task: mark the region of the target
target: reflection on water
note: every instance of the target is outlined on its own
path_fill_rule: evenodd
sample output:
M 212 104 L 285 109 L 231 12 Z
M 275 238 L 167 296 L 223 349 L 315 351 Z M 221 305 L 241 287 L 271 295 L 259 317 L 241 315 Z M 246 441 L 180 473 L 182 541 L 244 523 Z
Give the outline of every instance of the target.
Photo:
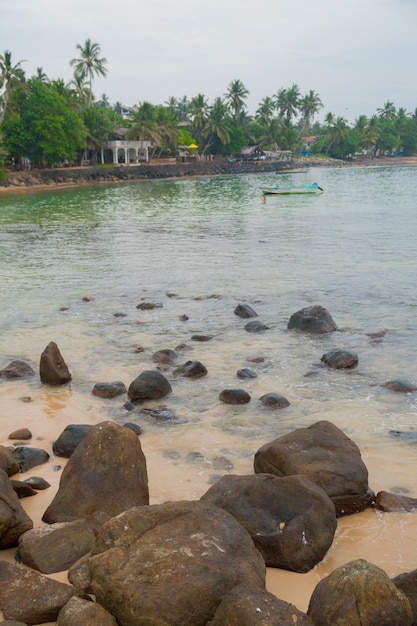
M 417 394 L 396 394 L 380 386 L 384 381 L 401 377 L 417 383 L 416 293 L 415 282 L 417 260 L 415 250 L 417 180 L 415 167 L 335 170 L 318 169 L 296 177 L 318 182 L 326 191 L 318 197 L 260 197 L 259 186 L 277 181 L 273 174 L 140 183 L 0 199 L 0 265 L 1 271 L 0 354 L 27 359 L 35 363 L 50 340 L 57 342 L 74 378 L 64 390 L 47 390 L 36 381 L 0 383 L 0 431 L 3 441 L 13 428 L 27 424 L 37 436 L 53 440 L 67 423 L 97 423 L 105 419 L 138 422 L 144 429 L 142 444 L 147 458 L 152 502 L 200 497 L 222 473 L 252 473 L 254 452 L 268 440 L 325 418 L 335 423 L 359 445 L 374 490 L 401 488 L 417 498 L 414 468 L 417 444 L 391 439 L 389 430 L 416 430 Z M 321 565 L 309 576 L 273 573 L 290 600 L 294 581 L 309 580 L 309 589 L 319 577 L 352 557 L 356 551 L 393 573 L 417 568 L 413 549 L 417 527 L 413 514 L 381 516 L 371 512 L 340 522 L 336 541 Z M 151 354 L 162 348 L 178 348 L 179 362 L 198 359 L 208 368 L 208 376 L 197 380 L 177 378 L 167 371 L 174 392 L 166 399 L 147 403 L 147 408 L 170 408 L 176 418 L 163 424 L 139 411 L 126 411 L 123 398 L 104 401 L 91 394 L 94 383 L 121 379 L 127 386 L 142 370 L 155 368 Z M 309 337 L 286 331 L 290 314 L 310 304 L 321 304 L 329 310 L 340 330 L 326 337 Z M 321 356 L 335 346 L 357 351 L 360 365 L 353 372 L 333 371 L 321 365 Z M 233 311 L 241 301 L 251 305 L 270 329 L 263 334 L 251 334 Z M 233 408 L 218 401 L 222 389 L 244 387 L 251 396 L 250 404 Z M 266 392 L 282 393 L 291 403 L 289 408 L 274 412 L 261 404 L 258 399 Z M 244 366 L 255 370 L 257 378 L 241 381 L 235 373 Z M 135 308 L 143 299 L 163 305 L 149 312 Z M 194 334 L 211 334 L 213 340 L 199 343 L 191 339 Z M 21 396 L 31 396 L 32 402 L 24 405 Z

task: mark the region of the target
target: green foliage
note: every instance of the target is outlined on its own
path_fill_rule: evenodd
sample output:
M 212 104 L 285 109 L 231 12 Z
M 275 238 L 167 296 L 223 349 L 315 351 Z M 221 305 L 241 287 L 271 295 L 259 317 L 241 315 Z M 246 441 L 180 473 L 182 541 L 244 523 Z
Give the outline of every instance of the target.
M 77 151 L 83 147 L 86 135 L 86 129 L 81 118 L 77 113 L 70 109 L 64 97 L 57 92 L 50 84 L 42 82 L 36 79 L 32 79 L 27 83 L 28 91 L 21 95 L 19 115 L 15 117 L 6 117 L 3 127 L 5 146 L 13 158 L 27 157 L 34 163 L 51 165 L 63 161 L 64 159 L 75 160 Z

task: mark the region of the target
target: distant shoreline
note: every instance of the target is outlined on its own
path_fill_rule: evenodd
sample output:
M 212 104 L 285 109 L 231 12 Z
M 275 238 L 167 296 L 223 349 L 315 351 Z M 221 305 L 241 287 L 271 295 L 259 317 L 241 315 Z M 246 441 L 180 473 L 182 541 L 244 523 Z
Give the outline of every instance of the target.
M 119 166 L 107 168 L 97 167 L 86 167 L 43 169 L 36 169 L 28 171 L 10 172 L 8 178 L 0 181 L 0 194 L 2 195 L 50 190 L 72 189 L 103 184 L 162 180 L 197 177 L 270 172 L 282 173 L 320 167 L 344 168 L 349 167 L 396 167 L 417 166 L 417 155 L 408 157 L 387 157 L 346 161 L 338 160 L 324 157 L 301 157 L 286 161 L 238 161 L 234 162 L 223 158 L 217 158 L 212 161 L 198 161 L 191 163 L 160 164 L 156 163 L 127 166 Z

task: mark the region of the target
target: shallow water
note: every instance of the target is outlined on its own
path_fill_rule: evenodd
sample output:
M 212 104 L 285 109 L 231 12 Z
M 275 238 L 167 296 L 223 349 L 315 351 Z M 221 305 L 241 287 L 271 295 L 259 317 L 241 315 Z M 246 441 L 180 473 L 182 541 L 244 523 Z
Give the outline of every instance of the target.
M 417 382 L 416 286 L 417 168 L 385 168 L 316 169 L 303 173 L 278 175 L 288 183 L 317 182 L 326 190 L 319 196 L 260 197 L 259 185 L 277 182 L 277 174 L 249 175 L 141 183 L 0 197 L 0 367 L 16 356 L 38 364 L 40 353 L 51 340 L 57 343 L 72 374 L 70 386 L 49 390 L 35 381 L 4 381 L 0 383 L 0 441 L 4 444 L 10 431 L 27 424 L 47 448 L 68 423 L 97 423 L 103 420 L 136 421 L 145 429 L 141 439 L 148 465 L 151 502 L 199 498 L 216 478 L 225 473 L 252 473 L 255 450 L 272 438 L 323 419 L 331 420 L 357 443 L 369 471 L 369 482 L 374 491 L 400 489 L 417 498 L 417 483 L 414 470 L 417 445 L 391 439 L 389 430 L 416 430 L 417 394 L 395 394 L 380 384 L 397 377 Z M 291 600 L 304 611 L 317 580 L 351 558 L 367 558 L 394 575 L 417 567 L 414 545 L 417 538 L 416 514 L 381 514 L 371 511 L 339 521 L 336 539 L 324 561 L 306 576 L 269 569 L 268 586 L 280 597 Z M 162 347 L 174 349 L 183 344 L 178 363 L 198 359 L 209 369 L 207 377 L 192 381 L 167 374 L 174 392 L 164 400 L 147 403 L 147 407 L 168 407 L 176 413 L 174 423 L 163 423 L 124 408 L 125 397 L 105 401 L 90 394 L 95 382 L 122 380 L 127 386 L 142 370 L 155 368 L 151 355 Z M 325 337 L 304 336 L 287 330 L 288 319 L 295 310 L 317 303 L 328 309 L 340 330 Z M 335 346 L 357 351 L 360 365 L 353 371 L 334 371 L 320 365 L 321 355 Z M 250 303 L 270 330 L 252 335 L 233 311 L 239 303 Z M 232 407 L 218 401 L 222 389 L 244 387 L 253 398 L 248 405 Z M 266 392 L 279 392 L 292 403 L 286 410 L 270 411 L 258 401 Z M 43 494 L 27 505 L 39 519 L 53 495 Z M 63 460 L 52 458 L 50 468 L 36 468 L 36 475 L 48 475 L 56 488 L 60 473 L 50 470 Z M 258 377 L 245 382 L 237 378 L 236 371 L 244 366 L 255 370 Z M 135 307 L 144 300 L 163 305 L 149 312 Z M 195 334 L 213 335 L 206 343 L 191 340 Z M 383 337 L 369 336 L 384 329 Z

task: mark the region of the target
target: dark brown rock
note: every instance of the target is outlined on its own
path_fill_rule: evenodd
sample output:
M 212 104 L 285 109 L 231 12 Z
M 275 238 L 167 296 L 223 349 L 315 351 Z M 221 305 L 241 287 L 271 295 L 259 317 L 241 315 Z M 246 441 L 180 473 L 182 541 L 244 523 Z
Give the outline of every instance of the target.
M 9 477 L 14 475 L 20 472 L 20 466 L 17 460 L 13 455 L 10 449 L 4 446 L 0 446 L 0 469 L 6 472 Z
M 212 620 L 208 622 L 206 626 L 312 626 L 312 622 L 307 615 L 298 610 L 295 606 L 279 599 L 274 595 L 266 591 L 250 589 L 242 585 L 235 588 L 224 596 Z
M 351 369 L 355 368 L 358 364 L 358 357 L 357 353 L 344 349 L 336 348 L 331 350 L 326 353 L 321 357 L 321 361 L 330 367 L 334 369 Z
M 164 397 L 173 391 L 170 384 L 163 374 L 156 370 L 149 370 L 141 373 L 129 386 L 128 393 L 129 398 L 134 402 L 151 399 L 158 399 Z
M 12 487 L 12 485 L 6 473 L 0 469 L 0 549 L 7 549 L 16 546 L 20 535 L 33 527 L 33 522 L 21 506 L 19 499 Z
M 320 421 L 307 428 L 302 428 L 287 434 L 264 445 L 255 454 L 254 467 L 256 473 L 271 473 L 278 476 L 287 476 L 301 473 L 321 487 L 331 498 L 336 508 L 336 513 L 338 517 L 362 511 L 372 503 L 374 496 L 368 485 L 368 471 L 362 460 L 359 449 L 355 443 L 333 424 L 327 421 Z
M 40 624 L 46 622 L 53 622 L 57 619 L 60 609 L 66 604 L 73 594 L 73 589 L 70 585 L 50 579 L 22 566 L 4 561 L 0 561 L 0 605 L 5 618 L 23 622 L 27 624 Z
M 37 491 L 27 484 L 19 480 L 9 479 L 12 487 L 19 499 L 26 497 L 30 497 L 36 495 Z
M 246 304 L 240 304 L 235 308 L 234 313 L 235 315 L 241 318 L 252 318 L 257 317 L 258 314 L 257 314 L 253 308 Z
M 286 408 L 291 405 L 288 399 L 281 395 L 276 393 L 267 393 L 260 397 L 260 402 L 265 406 L 269 408 L 276 409 Z
M 97 537 L 95 552 L 88 560 L 91 574 L 91 586 L 97 601 L 115 617 L 119 626 L 131 626 L 135 624 L 177 624 L 183 626 L 204 626 L 214 615 L 224 594 L 242 583 L 253 590 L 265 588 L 265 564 L 247 532 L 233 517 L 225 511 L 202 502 L 184 501 L 132 508 L 103 526 Z
M 395 585 L 408 599 L 410 603 L 413 615 L 413 626 L 417 625 L 417 569 L 410 572 L 403 573 L 391 579 Z
M 242 368 L 237 371 L 237 377 L 243 379 L 248 379 L 257 378 L 257 373 L 254 371 L 248 368 Z
M 117 626 L 117 623 L 113 616 L 97 603 L 73 596 L 61 610 L 59 613 L 56 626 Z
M 63 471 L 58 491 L 50 505 L 43 515 L 43 521 L 50 523 L 69 521 L 80 518 L 86 519 L 95 531 L 107 520 L 132 507 L 149 503 L 149 495 L 146 462 L 139 439 L 133 431 L 109 422 L 103 422 L 91 429 L 72 454 Z
M 152 355 L 152 359 L 154 363 L 169 365 L 173 365 L 177 361 L 178 357 L 177 353 L 173 350 L 169 349 L 163 349 L 156 352 Z
M 264 558 L 267 566 L 305 573 L 320 562 L 332 544 L 337 524 L 334 505 L 326 493 L 319 487 L 303 476 L 277 477 L 270 474 L 257 474 L 246 476 L 224 476 L 205 493 L 200 499 L 226 510 L 236 518 L 249 533 L 256 546 Z
M 382 386 L 392 391 L 399 393 L 412 393 L 417 390 L 417 386 L 407 380 L 403 379 L 397 379 L 395 380 L 388 381 L 382 384 Z
M 95 541 L 95 536 L 91 527 L 84 519 L 43 526 L 25 532 L 19 539 L 19 552 L 22 563 L 45 574 L 49 574 L 66 570 L 93 548 Z
M 62 385 L 70 382 L 72 377 L 56 343 L 54 342 L 50 342 L 41 355 L 40 360 L 40 376 L 42 384 L 47 384 L 55 386 Z
M 211 341 L 214 337 L 213 335 L 195 334 L 196 335 L 192 335 L 191 340 L 198 342 L 206 342 Z
M 93 426 L 89 424 L 71 424 L 66 426 L 64 430 L 53 444 L 53 451 L 56 456 L 67 458 L 71 456 L 76 448 L 90 431 L 92 430 Z
M 341 626 L 412 626 L 412 612 L 408 598 L 400 592 L 382 569 L 364 560 L 356 560 L 340 567 L 335 570 L 326 578 L 319 582 L 312 594 L 307 613 L 315 626 L 333 626 L 337 624 Z
M 287 328 L 301 331 L 306 333 L 321 334 L 332 332 L 338 329 L 332 317 L 326 309 L 318 305 L 314 305 L 302 309 L 298 311 L 291 316 L 287 326 Z
M 237 405 L 249 403 L 251 399 L 249 393 L 242 389 L 224 389 L 219 395 L 219 399 L 226 404 Z
M 37 491 L 42 490 L 44 490 L 50 487 L 50 483 L 47 482 L 44 478 L 36 476 L 32 476 L 22 481 L 26 484 L 27 484 Z
M 4 369 L 0 371 L 0 377 L 8 379 L 24 378 L 28 378 L 34 376 L 35 372 L 31 365 L 24 361 L 16 359 L 10 362 Z
M 31 439 L 32 435 L 31 431 L 27 428 L 21 428 L 16 430 L 9 434 L 8 439 L 12 440 L 23 441 L 27 441 Z
M 181 376 L 194 379 L 203 377 L 203 376 L 207 375 L 208 371 L 206 367 L 199 361 L 192 361 L 190 360 L 181 365 L 174 370 L 173 373 L 176 376 Z
M 123 382 L 119 381 L 114 381 L 108 383 L 104 382 L 95 384 L 92 391 L 93 395 L 104 398 L 111 398 L 116 397 L 122 394 L 126 393 L 127 389 Z
M 417 509 L 417 499 L 385 491 L 381 491 L 376 495 L 375 502 L 375 506 L 376 508 L 385 512 L 406 511 L 412 511 Z
M 162 303 L 150 302 L 142 302 L 135 307 L 140 310 L 145 311 L 153 310 L 157 308 L 162 308 Z

